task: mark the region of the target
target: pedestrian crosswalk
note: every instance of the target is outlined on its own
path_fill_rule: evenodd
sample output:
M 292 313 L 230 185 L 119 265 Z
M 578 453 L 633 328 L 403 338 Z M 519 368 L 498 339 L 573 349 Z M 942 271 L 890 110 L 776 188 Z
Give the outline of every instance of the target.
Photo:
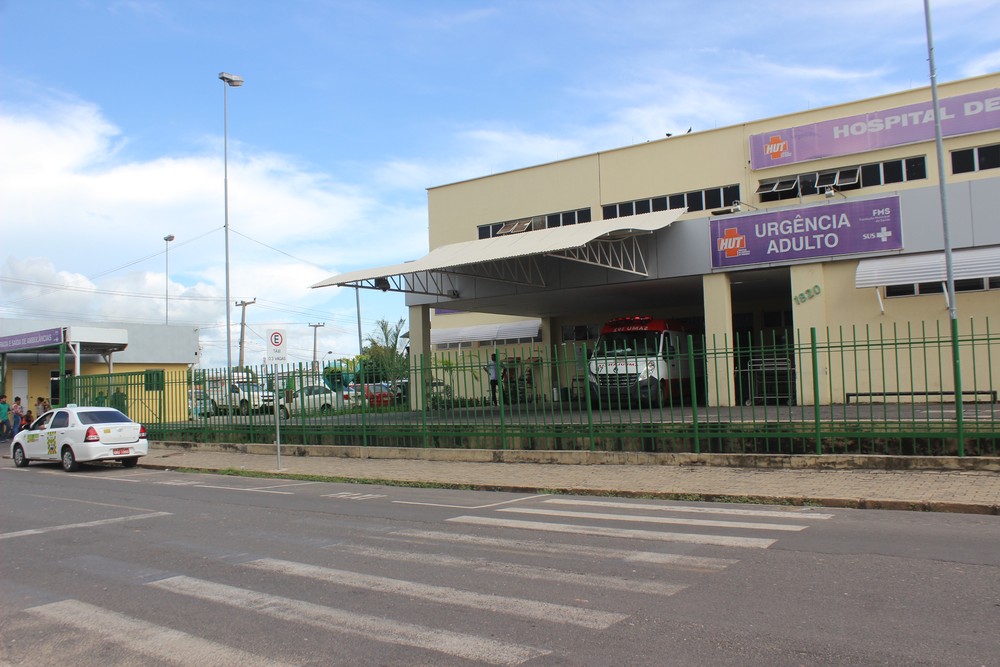
M 348 664 L 348 658 L 331 660 L 323 647 L 337 641 L 369 643 L 389 651 L 419 651 L 414 663 L 518 665 L 555 653 L 557 663 L 574 663 L 563 637 L 608 632 L 629 622 L 648 599 L 658 605 L 681 593 L 691 594 L 706 577 L 720 576 L 754 550 L 763 550 L 835 516 L 802 509 L 749 508 L 544 496 L 465 511 L 419 528 L 409 524 L 358 533 L 286 558 L 280 544 L 258 546 L 259 553 L 241 552 L 203 572 L 193 565 L 142 577 L 143 596 L 166 596 L 174 605 L 203 605 L 298 630 L 298 635 L 317 633 L 319 654 L 310 658 L 309 648 L 298 645 L 292 661 L 280 645 L 249 650 L 226 635 L 229 622 L 179 627 L 168 618 L 152 620 L 102 600 L 65 599 L 29 606 L 21 611 L 49 633 L 73 632 L 96 637 L 132 657 L 123 664 L 282 665 L 311 660 L 324 664 Z

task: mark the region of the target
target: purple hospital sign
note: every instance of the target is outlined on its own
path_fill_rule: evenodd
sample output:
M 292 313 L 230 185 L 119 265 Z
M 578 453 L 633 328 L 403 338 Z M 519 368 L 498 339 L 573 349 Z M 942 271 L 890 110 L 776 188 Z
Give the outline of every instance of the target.
M 901 221 L 898 196 L 867 200 L 852 201 L 711 220 L 712 268 L 725 268 L 765 263 L 777 263 L 847 254 L 890 251 L 902 249 Z
M 751 169 L 756 170 L 836 156 L 860 153 L 888 147 L 928 141 L 935 138 L 935 118 L 932 101 L 927 101 L 901 107 L 751 135 L 750 139 Z M 1000 89 L 991 89 L 948 98 L 940 100 L 942 135 L 955 136 L 993 130 L 1000 128 Z
M 63 342 L 63 330 L 59 328 L 50 329 L 0 337 L 0 353 L 5 353 L 20 350 L 32 349 L 59 344 Z

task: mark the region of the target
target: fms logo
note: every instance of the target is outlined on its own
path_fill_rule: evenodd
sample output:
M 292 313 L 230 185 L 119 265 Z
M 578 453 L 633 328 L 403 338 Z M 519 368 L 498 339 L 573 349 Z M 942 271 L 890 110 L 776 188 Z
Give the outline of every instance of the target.
M 764 151 L 773 161 L 781 158 L 790 156 L 790 152 L 788 148 L 788 142 L 782 139 L 780 135 L 772 135 L 769 140 L 768 143 L 764 145 Z
M 726 228 L 722 237 L 717 238 L 717 250 L 724 253 L 727 258 L 731 258 L 748 255 L 749 251 L 746 246 L 746 239 L 745 235 L 739 233 L 736 228 Z

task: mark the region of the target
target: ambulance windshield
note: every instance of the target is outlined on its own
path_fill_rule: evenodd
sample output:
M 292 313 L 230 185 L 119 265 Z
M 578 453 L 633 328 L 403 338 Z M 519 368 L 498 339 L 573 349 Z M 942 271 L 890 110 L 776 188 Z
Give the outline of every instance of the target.
M 601 357 L 644 356 L 657 355 L 659 352 L 661 332 L 655 331 L 628 331 L 626 332 L 613 332 L 602 335 L 596 345 L 594 356 Z

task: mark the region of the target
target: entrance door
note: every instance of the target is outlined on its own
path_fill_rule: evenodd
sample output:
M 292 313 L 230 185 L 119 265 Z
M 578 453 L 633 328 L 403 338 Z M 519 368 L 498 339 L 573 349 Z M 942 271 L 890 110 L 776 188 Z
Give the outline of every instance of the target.
M 28 370 L 24 369 L 14 369 L 12 381 L 12 396 L 21 398 L 22 402 L 26 409 L 30 404 L 28 393 Z M 13 398 L 11 398 L 9 402 L 13 402 Z

